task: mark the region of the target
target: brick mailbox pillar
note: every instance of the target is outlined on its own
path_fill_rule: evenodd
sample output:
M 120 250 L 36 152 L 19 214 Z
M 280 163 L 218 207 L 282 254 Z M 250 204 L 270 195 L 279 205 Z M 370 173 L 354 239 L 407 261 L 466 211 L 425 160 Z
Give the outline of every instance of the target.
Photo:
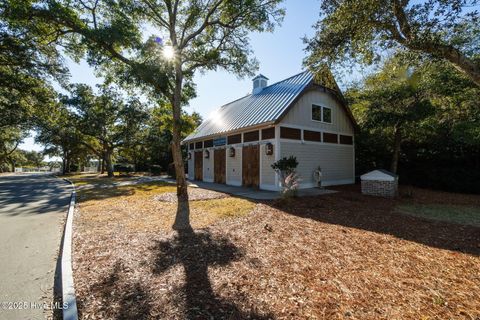
M 386 197 L 395 197 L 398 192 L 398 177 L 397 175 L 386 170 L 379 169 L 369 172 L 361 176 L 361 189 L 363 194 L 368 195 Z

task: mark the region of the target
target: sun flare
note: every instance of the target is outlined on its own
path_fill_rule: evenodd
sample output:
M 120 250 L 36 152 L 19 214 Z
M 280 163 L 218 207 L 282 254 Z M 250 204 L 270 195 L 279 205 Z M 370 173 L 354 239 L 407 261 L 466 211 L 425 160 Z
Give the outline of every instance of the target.
M 175 55 L 175 51 L 173 47 L 171 46 L 165 46 L 163 49 L 163 54 L 164 58 L 168 60 L 172 60 L 173 59 Z

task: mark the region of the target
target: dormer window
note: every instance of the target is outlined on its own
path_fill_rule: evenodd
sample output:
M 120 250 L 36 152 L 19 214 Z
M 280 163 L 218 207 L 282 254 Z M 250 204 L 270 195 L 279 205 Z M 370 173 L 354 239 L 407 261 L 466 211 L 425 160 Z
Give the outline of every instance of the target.
M 321 105 L 312 104 L 312 120 L 315 121 L 323 122 L 328 123 L 332 123 L 332 112 L 331 108 L 327 107 L 319 106 Z

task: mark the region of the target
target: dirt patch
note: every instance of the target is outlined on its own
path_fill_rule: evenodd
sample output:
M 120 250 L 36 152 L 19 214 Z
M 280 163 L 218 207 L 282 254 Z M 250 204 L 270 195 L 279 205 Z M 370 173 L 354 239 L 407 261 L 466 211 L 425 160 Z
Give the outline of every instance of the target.
M 200 220 L 205 216 L 215 216 L 210 209 L 233 208 L 231 212 L 239 212 L 246 204 L 226 202 L 237 198 L 196 201 L 191 204 L 192 222 L 196 231 L 172 232 L 164 221 L 174 217 L 175 204 L 154 201 L 150 192 L 118 198 L 115 206 L 99 207 L 102 201 L 89 201 L 89 208 L 81 207 L 75 223 L 74 254 L 74 274 L 81 318 L 162 319 L 452 319 L 477 319 L 480 314 L 480 228 L 426 220 L 394 212 L 395 206 L 405 200 L 391 200 L 365 196 L 354 190 L 339 187 L 340 193 L 315 197 L 295 199 L 287 203 L 257 203 L 247 213 L 227 219 Z M 151 220 L 157 228 L 150 228 Z
M 199 188 L 188 188 L 188 192 L 189 200 L 192 201 L 204 200 L 219 199 L 229 197 L 228 194 L 210 190 Z M 178 199 L 176 192 L 169 192 L 167 193 L 163 193 L 154 197 L 155 200 L 167 202 L 176 203 Z

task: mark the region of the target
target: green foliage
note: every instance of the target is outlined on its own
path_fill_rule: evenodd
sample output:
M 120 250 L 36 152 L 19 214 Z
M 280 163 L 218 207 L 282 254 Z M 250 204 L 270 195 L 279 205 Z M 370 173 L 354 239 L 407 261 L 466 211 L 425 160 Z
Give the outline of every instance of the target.
M 20 163 L 20 165 L 31 166 L 36 167 L 40 167 L 44 165 L 44 153 L 31 150 L 33 151 L 25 151 L 21 150 L 26 161 L 24 163 Z
M 471 81 L 456 71 L 450 64 L 441 61 L 433 62 L 422 60 L 409 60 L 412 73 L 406 79 L 412 78 L 414 86 L 410 88 L 398 84 L 399 77 L 385 77 L 397 73 L 398 68 L 393 67 L 392 63 L 406 62 L 397 56 L 378 73 L 367 78 L 363 85 L 348 91 L 346 95 L 350 102 L 354 114 L 361 128 L 355 139 L 356 145 L 356 171 L 360 174 L 376 168 L 389 168 L 394 150 L 394 125 L 401 122 L 402 128 L 401 150 L 399 156 L 398 171 L 401 183 L 446 190 L 461 192 L 480 193 L 478 182 L 480 178 L 480 141 L 478 133 L 480 126 L 480 89 Z M 417 96 L 417 103 L 410 108 L 404 103 L 410 101 L 409 94 Z M 392 87 L 401 91 L 391 91 Z
M 192 79 L 194 72 L 221 68 L 243 75 L 250 75 L 258 63 L 249 57 L 251 50 L 249 46 L 248 32 L 271 31 L 276 23 L 282 19 L 284 11 L 277 8 L 280 0 L 269 1 L 257 0 L 242 2 L 220 0 L 212 1 L 178 1 L 174 3 L 161 0 L 150 1 L 134 0 L 106 1 L 16 1 L 10 0 L 5 3 L 8 18 L 24 28 L 33 29 L 34 25 L 49 25 L 59 36 L 56 41 L 64 46 L 71 57 L 77 60 L 86 57 L 89 63 L 109 75 L 108 79 L 114 79 L 131 88 L 142 89 L 159 99 L 166 98 L 171 100 L 174 94 L 175 80 L 174 63 L 165 59 L 161 54 L 165 44 L 174 46 L 181 65 L 185 82 L 184 98 L 192 97 L 193 91 Z M 153 35 L 144 40 L 141 35 L 146 25 Z M 160 37 L 162 41 L 155 41 Z
M 466 1 L 460 0 L 444 1 L 440 0 L 426 1 L 376 0 L 354 0 L 348 1 L 326 0 L 321 3 L 321 18 L 315 26 L 316 33 L 313 38 L 305 40 L 308 45 L 309 56 L 305 61 L 314 71 L 324 64 L 338 64 L 346 66 L 358 61 L 363 64 L 372 64 L 377 62 L 387 53 L 400 48 L 406 48 L 414 52 L 419 52 L 435 59 L 439 58 L 448 61 L 480 86 L 480 64 L 479 60 L 480 48 L 480 11 L 466 9 Z M 479 4 L 476 0 L 471 3 L 473 7 Z
M 150 172 L 154 175 L 160 175 L 162 172 L 162 167 L 159 165 L 154 165 L 150 166 Z
M 15 126 L 7 126 L 1 127 L 0 125 L 0 172 L 7 171 L 12 171 L 15 165 L 16 161 L 20 159 L 18 155 L 17 148 L 18 146 L 27 135 L 27 133 Z
M 290 156 L 278 160 L 274 163 L 271 166 L 279 176 L 282 189 L 282 199 L 287 200 L 297 195 L 297 191 L 299 184 L 299 178 L 295 170 L 299 164 L 295 156 Z
M 45 146 L 45 154 L 52 156 L 58 156 L 63 159 L 65 171 L 69 172 L 73 165 L 78 168 L 88 165 L 88 161 L 93 158 L 100 159 L 105 158 L 105 150 L 111 152 L 112 160 L 116 159 L 118 163 L 130 164 L 138 171 L 149 171 L 150 166 L 157 165 L 167 169 L 172 162 L 171 145 L 172 113 L 171 109 L 159 106 L 148 109 L 135 98 L 124 99 L 120 93 L 110 88 L 102 88 L 99 93 L 95 93 L 90 87 L 83 85 L 72 85 L 72 93 L 68 96 L 61 96 L 60 102 L 55 105 L 55 111 L 48 117 L 43 117 L 37 127 L 39 131 L 36 140 Z M 201 121 L 200 116 L 195 113 L 191 115 L 184 112 L 182 116 L 182 138 L 190 134 Z
M 98 95 L 93 92 L 92 88 L 85 85 L 73 85 L 71 96 L 62 98 L 62 101 L 69 110 L 74 120 L 75 127 L 83 134 L 97 139 L 100 145 L 110 148 L 116 148 L 124 144 L 139 130 L 142 125 L 148 118 L 148 114 L 144 105 L 136 98 L 131 98 L 126 101 L 122 98 L 120 93 L 109 87 L 102 87 Z
M 119 172 L 121 174 L 130 174 L 128 173 L 134 172 L 134 168 L 132 165 L 126 164 L 115 164 L 114 166 L 114 170 L 115 172 Z
M 55 98 L 55 93 L 48 80 L 53 77 L 61 83 L 64 83 L 66 71 L 61 64 L 56 45 L 52 42 L 55 38 L 55 33 L 49 24 L 41 23 L 34 23 L 25 20 L 25 24 L 20 23 L 11 12 L 20 6 L 20 2 L 15 2 L 11 7 L 3 1 L 0 5 L 0 115 L 0 126 L 21 126 L 25 128 L 34 124 L 37 117 L 50 112 L 50 107 Z
M 257 0 L 241 1 L 219 0 L 176 1 L 158 0 L 116 0 L 112 1 L 92 0 L 25 1 L 7 0 L 6 5 L 9 9 L 11 18 L 26 26 L 31 22 L 48 23 L 60 33 L 59 42 L 65 45 L 70 56 L 79 59 L 86 56 L 89 63 L 106 76 L 107 81 L 117 82 L 129 90 L 140 90 L 154 101 L 168 102 L 173 114 L 172 139 L 172 154 L 175 165 L 179 199 L 185 209 L 179 210 L 175 223 L 176 228 L 190 228 L 188 220 L 188 199 L 181 145 L 182 115 L 182 106 L 195 95 L 193 77 L 196 72 L 221 69 L 233 72 L 240 76 L 251 75 L 257 66 L 257 61 L 250 57 L 251 53 L 248 36 L 250 32 L 270 31 L 283 18 L 284 10 L 277 8 L 281 0 Z M 147 28 L 152 35 L 149 39 L 143 40 L 142 33 Z M 173 51 L 173 57 L 167 57 L 162 54 L 167 47 Z
M 272 169 L 276 170 L 274 171 L 279 171 L 284 172 L 288 175 L 293 172 L 294 172 L 298 165 L 298 162 L 295 156 L 289 156 L 288 158 L 286 157 L 280 159 L 271 165 Z

